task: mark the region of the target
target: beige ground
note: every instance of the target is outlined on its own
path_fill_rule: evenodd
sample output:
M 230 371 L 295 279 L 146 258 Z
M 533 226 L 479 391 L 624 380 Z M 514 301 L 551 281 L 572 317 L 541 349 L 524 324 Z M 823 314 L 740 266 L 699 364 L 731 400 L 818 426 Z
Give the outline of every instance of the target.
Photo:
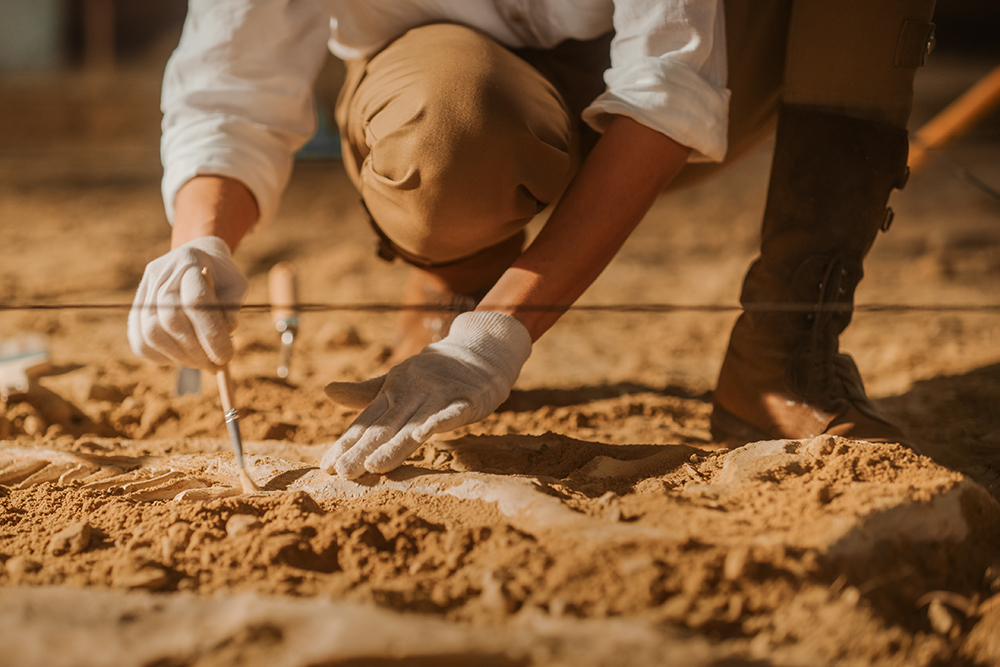
M 215 384 L 206 375 L 202 396 L 174 397 L 174 372 L 131 357 L 124 335 L 125 309 L 0 311 L 0 337 L 38 331 L 47 335 L 55 368 L 22 400 L 0 405 L 0 649 L 21 665 L 600 665 L 1000 664 L 1000 316 L 995 312 L 859 313 L 845 339 L 880 407 L 905 427 L 929 458 L 895 447 L 828 439 L 760 444 L 727 453 L 712 443 L 707 429 L 711 389 L 734 314 L 571 313 L 538 344 L 510 400 L 484 423 L 432 441 L 393 475 L 348 483 L 328 477 L 313 466 L 354 415 L 326 402 L 324 382 L 377 374 L 393 343 L 395 315 L 336 311 L 305 314 L 289 383 L 274 378 L 278 339 L 266 312 L 243 313 L 233 365 L 252 471 L 265 493 L 238 497 Z M 146 262 L 166 251 L 168 235 L 156 187 L 156 77 L 141 69 L 105 79 L 22 77 L 0 81 L 0 304 L 128 303 Z M 766 147 L 715 181 L 663 199 L 582 303 L 736 304 L 741 276 L 754 254 L 768 161 Z M 896 226 L 875 245 L 858 298 L 860 304 L 996 304 L 1000 286 L 1000 205 L 937 163 L 918 174 L 894 200 Z M 346 304 L 397 301 L 405 269 L 376 260 L 353 193 L 338 163 L 300 164 L 278 221 L 252 235 L 237 258 L 252 278 L 251 302 L 266 302 L 266 270 L 289 258 L 299 267 L 303 301 Z M 940 56 L 922 75 L 916 124 L 980 76 L 990 63 Z M 1000 183 L 996 114 L 949 154 L 989 183 Z

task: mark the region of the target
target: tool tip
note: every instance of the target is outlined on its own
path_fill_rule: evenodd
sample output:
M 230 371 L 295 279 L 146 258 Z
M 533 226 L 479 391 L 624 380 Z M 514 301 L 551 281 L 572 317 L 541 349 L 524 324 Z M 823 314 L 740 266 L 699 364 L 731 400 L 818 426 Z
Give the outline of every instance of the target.
M 239 468 L 239 477 L 243 492 L 246 494 L 250 494 L 259 493 L 261 490 L 249 475 L 245 468 Z

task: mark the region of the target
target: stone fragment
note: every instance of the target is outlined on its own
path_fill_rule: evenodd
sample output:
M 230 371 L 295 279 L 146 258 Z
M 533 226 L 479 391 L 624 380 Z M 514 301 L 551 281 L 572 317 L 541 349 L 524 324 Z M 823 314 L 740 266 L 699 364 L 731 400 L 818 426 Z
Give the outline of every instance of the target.
M 944 604 L 939 600 L 935 599 L 930 602 L 927 611 L 929 621 L 932 628 L 937 633 L 947 637 L 951 634 L 953 630 L 960 628 L 960 622 L 954 613 Z
M 515 602 L 511 598 L 507 591 L 503 580 L 497 573 L 491 572 L 485 572 L 482 578 L 480 601 L 484 608 L 493 613 L 505 615 L 513 613 L 515 609 Z
M 80 521 L 70 525 L 52 537 L 47 548 L 48 553 L 55 556 L 66 555 L 74 555 L 85 551 L 90 543 L 92 530 L 87 521 Z
M 716 483 L 727 486 L 731 486 L 758 481 L 780 481 L 783 477 L 803 475 L 813 466 L 804 456 L 797 453 L 798 441 L 792 440 L 774 440 L 748 444 L 734 450 L 727 455 L 721 471 L 716 479 Z
M 27 435 L 33 437 L 38 437 L 43 435 L 48 427 L 45 421 L 36 415 L 29 415 L 23 418 L 21 429 Z
M 748 549 L 742 547 L 736 547 L 729 551 L 726 555 L 723 568 L 724 577 L 731 581 L 736 581 L 742 578 L 747 568 Z
M 836 437 L 828 434 L 824 434 L 810 440 L 803 444 L 803 446 L 798 450 L 802 453 L 810 455 L 816 458 L 823 458 L 833 454 L 837 446 L 837 441 Z
M 188 522 L 180 521 L 168 527 L 166 538 L 166 544 L 170 547 L 171 553 L 185 549 L 189 542 L 191 534 L 191 528 Z
M 21 580 L 25 575 L 39 571 L 43 565 L 25 556 L 13 556 L 6 561 L 5 566 L 7 573 L 16 581 Z
M 251 531 L 260 528 L 262 525 L 256 516 L 243 514 L 235 514 L 229 518 L 226 524 L 226 531 L 229 536 L 234 538 Z
M 122 568 L 113 572 L 113 583 L 116 587 L 131 589 L 142 589 L 152 591 L 157 591 L 165 589 L 171 580 L 169 574 L 163 567 L 150 563 Z

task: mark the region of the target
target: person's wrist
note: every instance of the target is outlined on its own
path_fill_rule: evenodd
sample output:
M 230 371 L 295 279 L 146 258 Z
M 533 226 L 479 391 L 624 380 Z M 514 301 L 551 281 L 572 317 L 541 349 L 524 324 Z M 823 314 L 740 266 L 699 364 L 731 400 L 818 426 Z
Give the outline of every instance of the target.
M 259 215 L 255 198 L 248 188 L 241 182 L 231 178 L 220 176 L 204 175 L 193 178 L 180 188 L 175 199 L 175 212 L 171 243 L 172 250 L 198 238 L 213 236 L 220 238 L 234 251 L 243 237 L 254 225 Z
M 516 380 L 521 368 L 530 356 L 532 347 L 531 336 L 523 324 L 515 318 L 504 313 L 488 311 L 473 311 L 460 314 L 452 323 L 448 336 L 440 342 L 460 346 L 472 351 L 492 367 L 503 372 L 511 384 Z

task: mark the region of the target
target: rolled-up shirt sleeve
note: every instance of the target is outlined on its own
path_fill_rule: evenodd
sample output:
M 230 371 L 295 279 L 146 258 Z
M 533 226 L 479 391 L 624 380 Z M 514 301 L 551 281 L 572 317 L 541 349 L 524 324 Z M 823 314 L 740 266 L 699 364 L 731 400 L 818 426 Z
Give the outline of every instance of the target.
M 616 0 L 613 20 L 616 33 L 611 47 L 611 68 L 604 73 L 607 89 L 583 113 L 584 120 L 596 130 L 603 131 L 614 115 L 624 115 L 693 149 L 694 161 L 722 161 L 727 149 L 729 92 L 726 88 L 725 26 L 721 0 L 687 0 L 672 2 L 657 0 Z
M 312 0 L 191 0 L 180 42 L 165 70 L 161 106 L 163 113 L 161 156 L 164 168 L 162 191 L 168 219 L 173 223 L 175 193 L 195 175 L 224 175 L 244 183 L 256 198 L 261 222 L 273 217 L 290 176 L 294 154 L 316 130 L 312 85 L 326 55 L 331 21 Z

